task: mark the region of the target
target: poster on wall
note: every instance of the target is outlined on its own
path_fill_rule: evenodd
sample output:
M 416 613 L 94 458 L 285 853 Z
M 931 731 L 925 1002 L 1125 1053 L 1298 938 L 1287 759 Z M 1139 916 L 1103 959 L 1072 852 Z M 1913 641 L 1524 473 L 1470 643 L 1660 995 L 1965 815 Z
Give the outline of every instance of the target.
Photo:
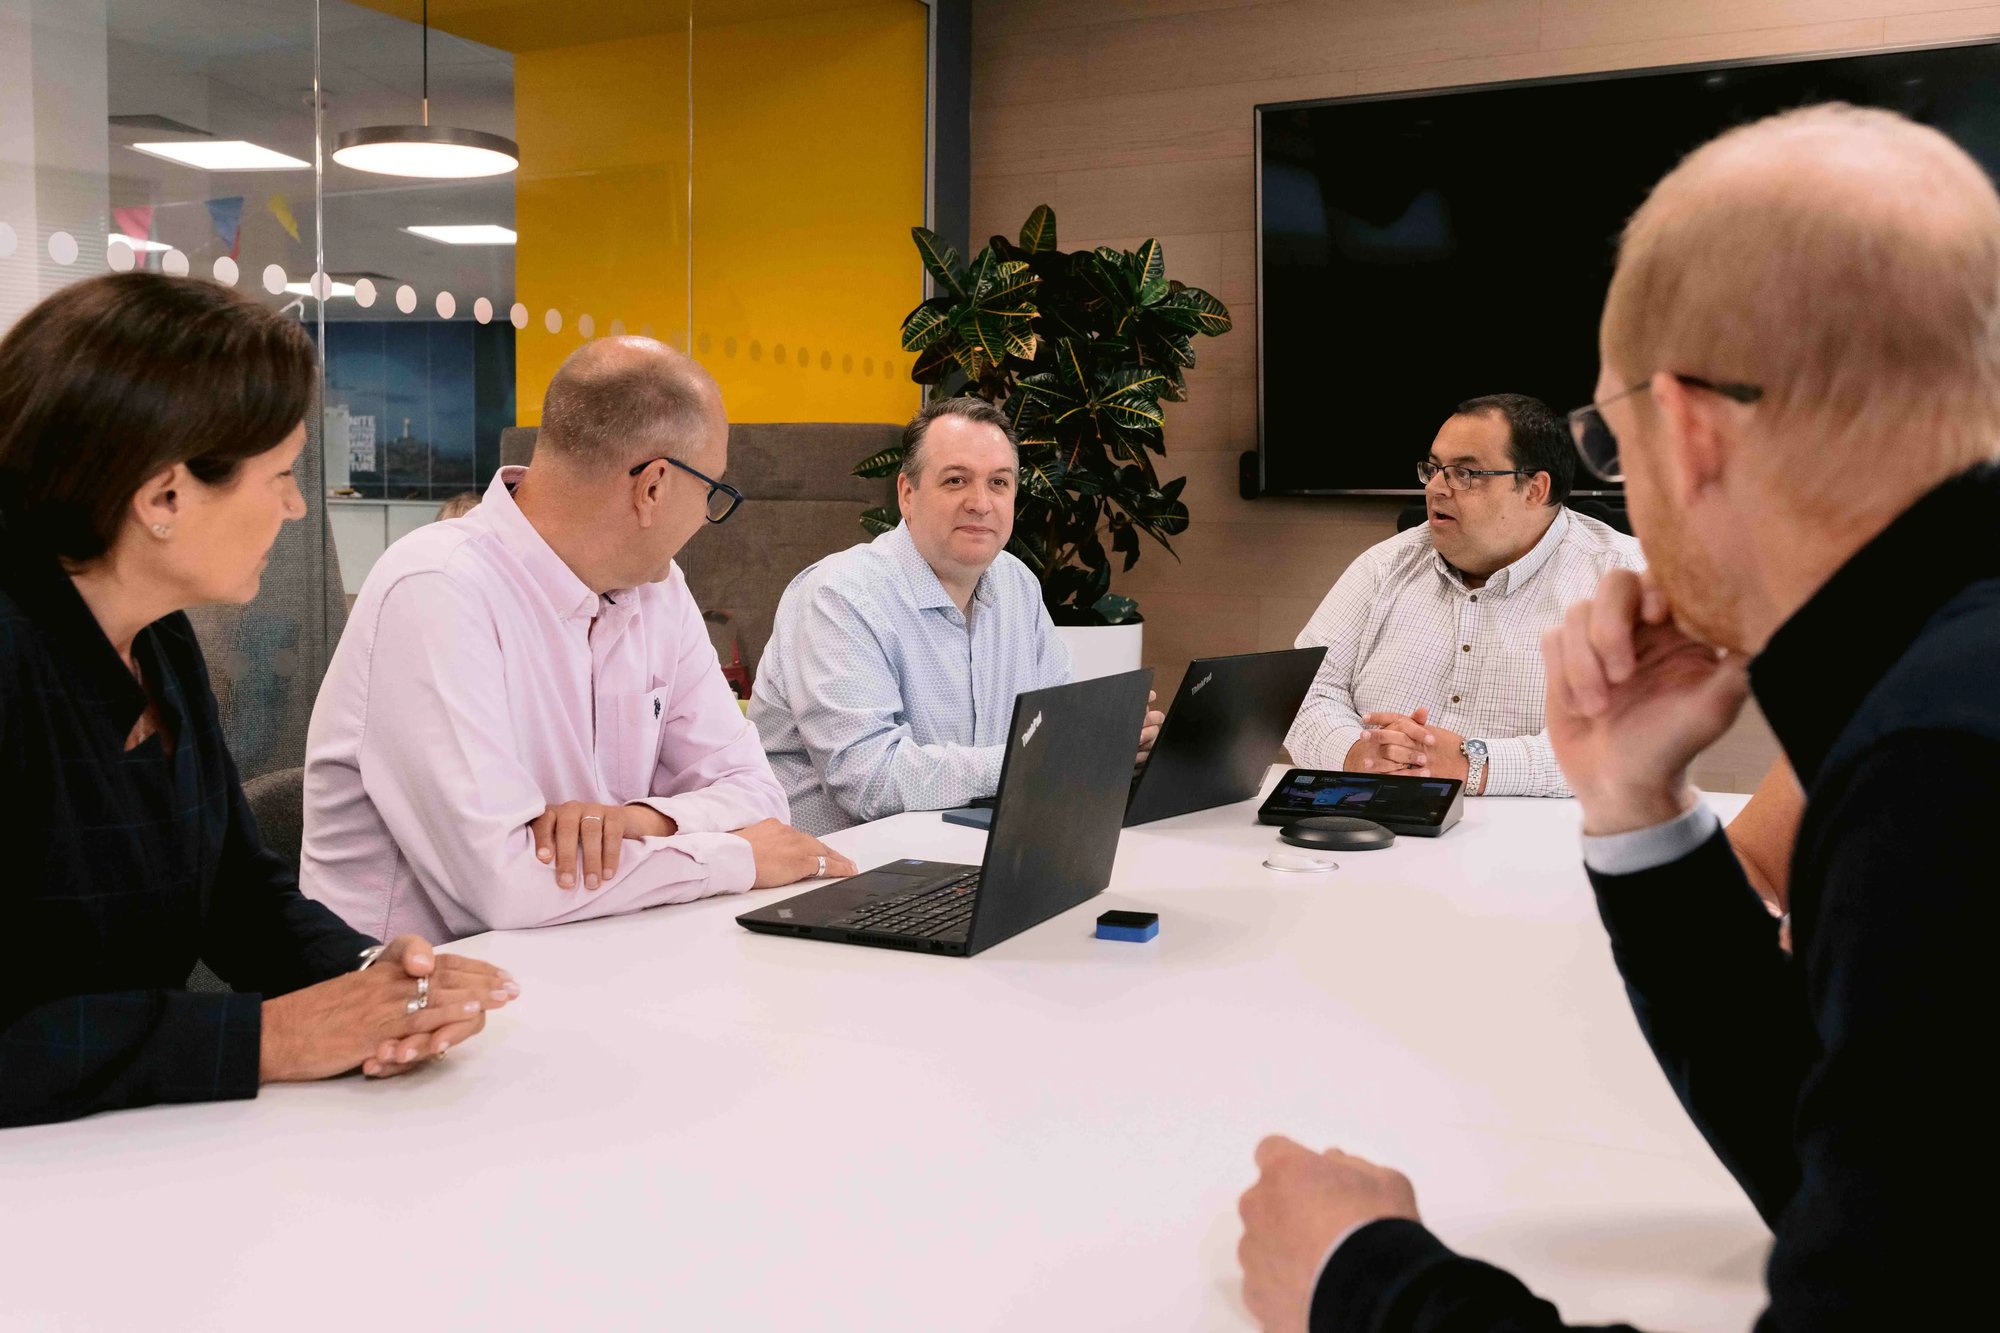
M 375 417 L 371 415 L 350 415 L 348 430 L 348 456 L 350 472 L 377 472 L 377 434 Z

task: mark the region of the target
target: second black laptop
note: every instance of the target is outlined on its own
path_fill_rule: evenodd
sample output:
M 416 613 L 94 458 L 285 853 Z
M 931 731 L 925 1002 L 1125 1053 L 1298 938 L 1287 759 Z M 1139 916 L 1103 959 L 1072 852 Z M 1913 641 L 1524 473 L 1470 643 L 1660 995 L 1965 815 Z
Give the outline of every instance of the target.
M 1270 765 L 1277 760 L 1284 739 L 1325 656 L 1324 646 L 1198 659 L 1190 664 L 1167 715 L 1150 757 L 1134 783 L 1124 823 L 1130 826 L 1247 800 L 1256 794 Z
M 1020 694 L 1016 702 L 983 866 L 902 859 L 743 914 L 736 921 L 756 932 L 962 956 L 973 955 L 1087 900 L 1108 884 L 1127 803 L 1130 771 L 1153 674 L 1147 669 Z

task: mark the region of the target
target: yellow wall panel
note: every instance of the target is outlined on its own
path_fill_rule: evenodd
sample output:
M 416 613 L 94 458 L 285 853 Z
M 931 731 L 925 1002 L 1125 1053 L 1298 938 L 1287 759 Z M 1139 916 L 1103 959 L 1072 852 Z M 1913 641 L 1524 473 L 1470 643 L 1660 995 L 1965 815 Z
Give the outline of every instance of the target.
M 688 214 L 686 36 L 673 33 L 519 52 L 515 66 L 516 130 L 523 157 L 517 189 L 517 292 L 531 314 L 517 346 L 517 393 L 522 423 L 538 423 L 540 399 L 555 368 L 583 339 L 577 319 L 587 313 L 598 337 L 620 326 L 685 346 L 689 340 L 720 383 L 733 420 L 901 421 L 919 402 L 896 338 L 901 318 L 923 293 L 908 228 L 922 221 L 927 10 L 915 0 L 878 0 L 839 11 L 698 28 L 695 38 L 693 204 Z M 563 314 L 560 332 L 544 327 L 550 307 Z
M 901 319 L 922 298 L 921 275 L 908 232 L 923 221 L 926 12 L 920 3 L 893 2 L 787 20 L 739 24 L 698 32 L 695 64 L 694 319 L 698 354 L 722 385 L 732 420 L 902 421 L 920 401 L 897 343 Z

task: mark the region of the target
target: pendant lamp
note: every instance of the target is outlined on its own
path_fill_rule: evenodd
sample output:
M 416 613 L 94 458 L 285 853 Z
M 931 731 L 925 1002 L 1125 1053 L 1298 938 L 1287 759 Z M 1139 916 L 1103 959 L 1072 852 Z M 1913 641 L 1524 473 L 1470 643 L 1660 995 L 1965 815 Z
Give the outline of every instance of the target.
M 335 163 L 360 171 L 391 176 L 428 179 L 457 179 L 493 176 L 516 170 L 520 154 L 514 140 L 480 131 L 430 125 L 428 101 L 428 0 L 423 1 L 423 80 L 421 124 L 367 127 L 338 134 L 331 156 Z

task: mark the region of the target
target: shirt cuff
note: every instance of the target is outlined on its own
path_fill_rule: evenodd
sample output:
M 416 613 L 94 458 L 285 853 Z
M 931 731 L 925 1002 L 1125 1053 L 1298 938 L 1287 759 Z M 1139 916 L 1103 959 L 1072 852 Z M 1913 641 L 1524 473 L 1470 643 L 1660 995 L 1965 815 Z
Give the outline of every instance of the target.
M 1589 869 L 1601 875 L 1620 876 L 1635 874 L 1667 865 L 1684 858 L 1709 841 L 1720 827 L 1719 816 L 1699 797 L 1692 808 L 1676 818 L 1650 827 L 1618 834 L 1582 837 L 1584 862 Z
M 755 884 L 756 864 L 750 841 L 733 833 L 716 833 L 677 835 L 674 842 L 707 870 L 706 895 L 747 892 Z
M 1523 736 L 1500 739 L 1483 739 L 1489 751 L 1481 796 L 1545 796 L 1566 797 L 1572 794 L 1558 769 L 1552 780 L 1538 764 L 1534 737 Z

